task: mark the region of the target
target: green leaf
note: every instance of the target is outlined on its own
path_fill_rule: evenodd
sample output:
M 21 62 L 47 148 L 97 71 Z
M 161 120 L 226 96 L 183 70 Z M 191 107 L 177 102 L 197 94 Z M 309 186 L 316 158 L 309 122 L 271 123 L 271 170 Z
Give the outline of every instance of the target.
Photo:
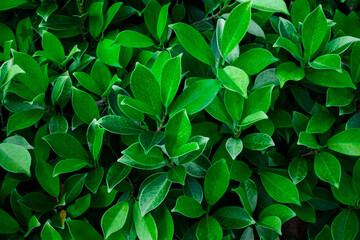
M 182 57 L 181 53 L 180 55 L 165 62 L 161 72 L 160 88 L 161 94 L 161 99 L 164 106 L 167 107 L 170 105 L 174 98 L 178 90 L 180 84 L 181 78 L 181 55 Z
M 137 135 L 143 131 L 140 126 L 139 124 L 132 120 L 121 116 L 112 115 L 108 115 L 103 117 L 98 120 L 98 123 L 109 132 L 122 135 Z
M 306 0 L 295 0 L 291 6 L 291 18 L 292 22 L 297 29 L 299 29 L 300 23 L 303 23 L 305 19 L 310 12 L 310 5 L 308 1 Z
M 12 115 L 8 118 L 7 129 L 7 136 L 8 136 L 15 131 L 20 130 L 31 127 L 33 125 L 40 121 L 43 116 L 45 113 L 45 111 L 40 109 L 31 109 L 31 110 L 20 112 L 18 112 Z
M 81 240 L 90 239 L 98 240 L 103 239 L 101 235 L 93 228 L 91 224 L 86 221 L 82 220 L 74 220 L 66 219 L 67 227 L 68 225 L 71 236 L 75 239 Z
M 134 143 L 121 153 L 126 155 L 121 157 L 118 161 L 126 165 L 137 168 L 142 169 L 155 169 L 163 167 L 166 163 L 164 159 L 163 153 L 157 148 L 154 148 L 147 153 L 146 155 L 143 149 L 139 143 Z
M 203 80 L 198 80 L 185 89 L 177 98 L 172 105 L 171 109 L 170 114 L 171 115 L 182 109 L 185 109 L 188 115 L 194 114 L 200 111 L 209 105 L 213 101 L 217 94 L 220 89 L 221 83 L 214 79 L 205 79 Z
M 224 102 L 226 109 L 228 113 L 234 121 L 239 121 L 241 118 L 243 113 L 244 103 L 244 98 L 237 92 L 231 91 L 227 89 L 225 91 L 224 98 Z
M 302 80 L 305 76 L 305 72 L 303 68 L 299 67 L 297 67 L 295 63 L 291 62 L 285 62 L 287 63 L 283 63 L 277 66 L 276 71 L 276 76 L 279 78 L 280 82 L 280 87 L 282 88 L 285 84 L 286 82 L 290 80 L 294 81 L 298 81 Z
M 235 60 L 232 64 L 234 66 L 241 69 L 246 72 L 249 76 L 252 76 L 259 73 L 269 65 L 278 61 L 279 61 L 279 59 L 274 57 L 271 52 L 266 49 L 262 48 L 253 48 L 241 54 L 240 57 Z
M 52 117 L 49 123 L 49 129 L 50 133 L 59 132 L 67 132 L 68 130 L 68 123 L 65 117 L 61 115 L 57 115 Z
M 160 88 L 159 84 L 155 77 L 148 68 L 141 64 L 137 63 L 135 68 L 131 75 L 130 84 L 131 89 L 133 94 L 135 98 L 146 104 L 149 104 L 154 110 L 153 114 L 160 116 L 161 114 L 161 107 Z
M 89 94 L 74 87 L 72 87 L 72 105 L 74 110 L 76 114 L 81 120 L 87 124 L 90 124 L 93 120 L 94 119 L 99 119 L 100 115 L 98 107 L 94 99 Z
M 171 182 L 167 179 L 165 174 L 162 174 L 147 185 L 145 187 L 141 192 L 139 198 L 139 205 L 141 213 L 141 216 L 145 216 L 147 213 L 156 208 L 160 205 L 167 195 L 169 191 L 171 186 Z
M 154 45 L 154 42 L 148 37 L 147 36 L 135 31 L 129 30 L 125 30 L 121 32 L 117 35 L 117 36 L 114 43 L 115 44 L 122 46 L 133 48 L 146 48 Z
M 327 143 L 328 148 L 332 150 L 346 155 L 353 156 L 360 156 L 360 129 L 348 129 L 337 134 L 330 138 Z
M 348 88 L 328 88 L 327 90 L 326 103 L 326 107 L 337 106 L 343 107 L 349 105 L 352 101 L 354 97 L 353 90 Z
M 260 111 L 251 114 L 242 119 L 240 126 L 244 128 L 249 126 L 255 123 L 265 119 L 268 119 L 268 117 L 264 112 Z
M 206 201 L 210 206 L 213 205 L 220 200 L 220 199 L 225 193 L 226 192 L 230 182 L 230 173 L 226 163 L 225 159 L 222 159 L 212 164 L 206 173 L 204 183 L 204 189 L 205 197 Z
M 341 66 L 341 57 L 337 54 L 327 54 L 318 57 L 314 60 L 311 62 L 309 62 L 309 66 L 315 69 L 327 69 L 334 70 L 340 72 L 342 71 Z
M 247 88 L 249 84 L 249 77 L 246 73 L 246 72 L 239 68 L 231 66 L 228 66 L 223 69 L 219 68 L 218 71 L 218 76 L 220 81 L 223 82 L 224 86 L 228 89 L 239 93 L 245 98 L 247 98 Z
M 357 202 L 357 194 L 355 190 L 351 176 L 347 174 L 344 170 L 341 174 L 341 178 L 339 187 L 337 188 L 332 185 L 330 185 L 331 189 L 331 191 L 336 200 L 343 204 L 352 206 L 356 206 Z
M 42 37 L 42 41 L 41 43 L 45 53 L 48 58 L 58 64 L 61 64 L 65 59 L 65 52 L 63 47 L 60 41 L 56 36 L 49 32 L 45 31 L 44 30 Z
M 147 132 L 142 132 L 139 136 L 139 142 L 144 149 L 146 154 L 154 147 L 161 142 L 164 138 L 165 137 L 164 132 L 160 131 L 155 132 L 145 131 Z
M 294 56 L 294 57 L 299 59 L 302 58 L 302 55 L 300 51 L 301 51 L 292 41 L 288 39 L 283 37 L 279 37 L 274 44 L 273 47 L 278 48 L 276 47 L 280 47 L 283 48 Z
M 104 22 L 102 32 L 103 34 L 104 32 L 114 18 L 118 12 L 123 3 L 121 2 L 116 2 L 109 7 L 104 16 Z
M 261 150 L 267 149 L 268 147 L 275 146 L 275 144 L 270 136 L 264 133 L 251 133 L 253 134 L 246 135 L 242 140 L 245 148 L 256 151 Z
M 37 161 L 35 170 L 35 174 L 38 181 L 43 188 L 47 192 L 52 196 L 56 198 L 59 196 L 60 192 L 60 181 L 58 176 L 53 177 L 53 167 L 49 164 L 45 162 L 40 160 L 41 161 Z
M 350 63 L 351 75 L 354 82 L 355 83 L 359 83 L 360 81 L 360 44 L 358 43 L 357 43 L 353 46 L 351 54 Z
M 89 20 L 89 24 L 90 34 L 94 39 L 98 38 L 102 31 L 104 23 L 104 15 L 102 10 L 103 8 L 104 2 L 102 1 L 95 1 L 93 2 L 92 2 L 88 10 Z
M 0 146 L 0 166 L 6 170 L 6 171 L 14 173 L 23 173 L 29 176 L 31 176 L 30 168 L 31 164 L 31 156 L 28 150 L 21 146 L 13 144 L 7 143 L 1 143 Z
M 98 167 L 89 172 L 86 177 L 85 181 L 85 185 L 91 192 L 95 194 L 97 191 L 102 181 L 104 174 L 104 170 L 102 167 Z
M 225 147 L 226 145 L 226 149 L 230 155 L 232 159 L 236 159 L 236 157 L 240 154 L 243 149 L 243 144 L 241 140 L 242 139 L 238 139 L 230 138 L 226 141 Z
M 116 162 L 110 167 L 110 168 L 107 173 L 106 178 L 106 183 L 108 188 L 108 192 L 110 192 L 121 182 L 128 176 L 132 169 L 132 168 L 123 164 Z
M 123 50 L 127 47 L 123 47 L 119 45 L 113 45 L 114 40 L 112 37 L 108 36 L 98 43 L 96 50 L 96 55 L 101 61 L 110 66 L 122 68 L 123 67 L 120 62 L 119 56 L 122 48 Z M 133 49 L 129 48 L 127 49 L 130 49 L 129 55 L 131 55 L 132 50 Z M 121 2 L 117 2 L 120 3 L 121 5 Z
M 261 219 L 270 216 L 275 216 L 279 217 L 282 223 L 284 223 L 297 215 L 295 213 L 292 209 L 285 205 L 281 204 L 273 204 L 269 206 L 264 208 L 260 213 L 259 215 L 259 219 Z
M 289 15 L 286 4 L 283 0 L 252 0 L 252 7 L 261 11 L 268 12 L 279 12 Z M 241 2 L 245 2 L 248 0 L 237 0 L 237 1 Z
M 200 203 L 195 200 L 195 199 L 185 195 L 178 197 L 178 199 L 176 201 L 175 207 L 170 211 L 173 212 L 177 212 L 189 218 L 198 218 L 202 216 L 205 212 Z
M 223 238 L 223 232 L 221 227 L 219 223 L 214 217 L 210 216 L 208 217 L 203 217 L 200 221 L 196 229 L 196 236 L 198 240 L 219 240 Z
M 222 122 L 224 122 L 230 125 L 232 124 L 232 120 L 227 111 L 224 104 L 220 99 L 220 98 L 216 96 L 214 100 L 205 108 L 206 112 L 207 112 L 214 118 Z M 236 107 L 234 106 L 235 104 L 231 103 L 228 104 L 232 104 L 231 109 L 237 110 L 238 105 L 236 104 Z M 232 92 L 230 93 L 238 94 L 237 92 L 234 92 L 229 90 L 225 90 L 225 92 Z M 243 99 L 241 95 L 239 93 L 239 98 Z M 227 94 L 230 95 L 232 94 Z
M 314 240 L 323 240 L 332 239 L 331 230 L 329 226 L 327 225 L 325 225 L 321 231 L 317 234 Z
M 63 158 L 73 158 L 82 159 L 88 161 L 89 161 L 89 157 L 87 152 L 76 138 L 71 135 L 67 133 L 63 133 L 57 132 L 51 134 L 44 137 L 43 138 L 50 146 L 53 149 L 56 154 Z
M 16 8 L 24 4 L 30 2 L 27 0 L 7 0 L 9 1 L 4 1 L 0 3 L 0 10 L 3 11 L 11 9 Z
M 105 212 L 101 219 L 101 225 L 105 238 L 108 238 L 111 234 L 116 232 L 120 230 L 124 225 L 126 221 L 129 210 L 129 206 L 128 202 L 121 201 L 110 208 Z
M 312 116 L 309 121 L 307 125 L 306 132 L 311 134 L 316 133 L 324 133 L 328 131 L 335 122 L 336 119 L 335 118 L 330 112 L 326 111 L 319 111 L 319 112 Z
M 300 131 L 299 138 L 297 144 L 299 145 L 303 145 L 313 149 L 320 149 L 321 147 L 318 143 L 315 137 L 315 136 L 312 135 L 306 132 L 302 131 L 301 133 Z
M 170 169 L 167 173 L 167 179 L 172 182 L 179 183 L 182 185 L 186 184 L 185 183 L 186 174 L 186 170 L 184 166 L 182 165 L 178 165 Z
M 167 31 L 166 26 L 168 19 L 168 11 L 170 4 L 171 3 L 165 4 L 167 5 L 162 6 L 158 17 L 157 26 L 156 31 L 157 29 L 157 36 L 160 40 L 161 39 L 165 29 Z
M 307 175 L 308 169 L 307 163 L 305 159 L 301 157 L 295 157 L 290 163 L 288 169 L 289 174 L 292 180 L 295 184 L 297 184 L 303 180 L 304 180 Z
M 331 225 L 331 233 L 333 237 L 334 240 L 354 240 L 359 230 L 359 224 L 357 215 L 351 210 L 345 209 L 342 211 L 336 216 Z
M 319 49 L 327 34 L 328 29 L 327 25 L 327 21 L 321 6 L 320 4 L 318 7 L 305 18 L 302 28 L 302 41 L 305 51 L 310 57 L 314 55 Z
M 315 173 L 318 177 L 320 179 L 331 184 L 337 188 L 339 188 L 340 181 L 341 177 L 341 167 L 340 163 L 336 157 L 329 153 L 325 152 L 320 152 L 315 155 L 314 165 L 314 169 Z
M 48 221 L 47 221 L 41 231 L 41 233 L 40 235 L 42 240 L 62 240 L 62 238 L 59 232 L 58 232 L 52 227 Z
M 96 120 L 93 120 L 89 126 L 87 130 L 86 137 L 87 142 L 89 147 L 89 149 L 95 161 L 96 163 L 97 161 L 99 156 L 102 148 L 103 142 L 103 137 L 106 130 L 100 127 L 100 126 Z
M 18 222 L 15 219 L 2 209 L 0 209 L 0 233 L 5 234 L 13 234 L 19 231 L 20 231 L 20 226 Z
M 238 45 L 245 35 L 249 27 L 251 18 L 251 3 L 250 1 L 239 5 L 232 10 L 229 15 L 225 23 L 222 36 L 221 37 L 221 45 L 220 49 L 222 54 L 224 58 L 229 55 L 230 52 Z
M 66 213 L 73 218 L 79 217 L 89 209 L 91 201 L 91 195 L 90 193 L 86 195 L 75 200 L 74 204 L 70 205 L 66 210 Z
M 282 223 L 280 218 L 276 216 L 268 216 L 261 219 L 256 222 L 259 226 L 269 229 L 270 229 L 281 235 L 281 225 Z
M 45 212 L 49 211 L 53 209 L 55 205 L 54 199 L 48 195 L 44 194 L 40 192 L 30 192 L 18 200 L 19 203 L 27 207 L 28 208 L 37 212 Z
M 150 213 L 149 213 L 144 216 L 141 215 L 141 213 L 138 202 L 135 202 L 135 203 L 133 207 L 133 219 L 137 235 L 140 240 L 154 240 L 158 239 L 158 232 L 156 224 L 154 219 Z
M 346 70 L 344 70 L 340 73 L 335 71 L 329 70 L 322 70 L 310 69 L 306 74 L 306 78 L 311 82 L 317 85 L 325 87 L 342 88 L 351 88 L 356 89 L 356 88 L 349 74 Z
M 72 172 L 74 172 L 83 168 L 86 166 L 90 165 L 89 164 L 88 162 L 82 159 L 71 158 L 69 159 L 65 159 L 58 162 L 55 166 L 52 173 L 52 176 L 55 177 L 61 174 Z
M 38 220 L 34 214 L 29 221 L 28 224 L 28 229 L 26 233 L 25 232 L 24 237 L 27 237 L 34 228 L 41 226 L 41 224 Z
M 336 54 L 340 54 L 347 50 L 353 43 L 360 41 L 360 39 L 349 36 L 343 36 L 334 39 L 328 43 L 326 45 L 323 51 L 324 54 L 328 54 L 331 53 Z
M 269 172 L 265 172 L 260 174 L 261 181 L 264 187 L 267 192 L 274 200 L 279 202 L 282 203 L 292 203 L 296 204 L 300 206 L 301 204 L 300 202 L 298 189 L 296 188 L 295 184 L 285 177 L 274 173 Z
M 152 212 L 152 214 L 156 223 L 156 226 L 160 226 L 162 227 L 158 227 L 158 239 L 171 240 L 173 239 L 174 233 L 174 222 L 172 218 L 172 216 L 165 204 L 162 204 Z
M 245 209 L 240 207 L 234 206 L 229 206 L 217 209 L 213 215 L 218 221 L 224 229 L 241 229 L 251 225 L 256 223 L 255 222 L 253 218 L 247 213 Z
M 65 200 L 66 202 L 70 202 L 77 198 L 80 194 L 83 188 L 86 176 L 86 174 L 75 174 L 77 175 L 73 175 L 66 179 L 63 189 L 63 195 L 65 196 Z
M 269 86 L 265 86 L 260 88 L 255 89 L 249 96 L 245 103 L 244 107 L 243 116 L 247 116 L 253 113 L 255 113 L 259 111 L 264 111 L 262 112 L 267 113 L 271 105 L 272 93 L 274 88 L 274 84 Z
M 230 166 L 230 179 L 233 180 L 240 182 L 245 182 L 251 177 L 252 173 L 252 171 L 247 164 L 241 161 L 233 161 L 231 165 Z
M 185 110 L 182 110 L 171 117 L 168 122 L 165 129 L 165 139 L 164 139 L 167 152 L 170 156 L 174 156 L 177 150 L 181 147 L 186 144 L 189 139 L 191 135 L 191 126 L 190 121 Z
M 174 30 L 178 40 L 180 43 L 188 53 L 198 60 L 211 66 L 214 66 L 215 61 L 214 56 L 208 44 L 204 38 L 199 32 L 189 25 L 185 23 L 180 22 L 168 26 Z

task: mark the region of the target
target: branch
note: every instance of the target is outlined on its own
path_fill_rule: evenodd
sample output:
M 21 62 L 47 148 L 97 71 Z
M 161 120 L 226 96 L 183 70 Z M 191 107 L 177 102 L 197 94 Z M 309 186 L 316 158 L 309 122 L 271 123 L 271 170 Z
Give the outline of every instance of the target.
M 213 15 L 199 21 L 192 23 L 191 26 L 199 25 L 200 24 L 206 21 L 210 20 L 219 16 L 227 9 L 230 3 L 230 0 L 228 0 L 224 7 L 217 13 Z

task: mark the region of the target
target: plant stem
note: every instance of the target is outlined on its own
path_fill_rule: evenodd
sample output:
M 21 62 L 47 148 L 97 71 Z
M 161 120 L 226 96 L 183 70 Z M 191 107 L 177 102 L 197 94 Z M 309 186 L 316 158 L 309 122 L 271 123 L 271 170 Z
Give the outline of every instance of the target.
M 166 115 L 164 115 L 159 126 L 156 131 L 157 132 L 161 131 L 161 130 L 163 127 L 166 119 Z
M 219 16 L 227 9 L 230 3 L 230 0 L 228 0 L 224 7 L 217 13 L 206 18 L 196 22 L 192 23 L 191 26 L 193 26 L 201 24 L 203 22 L 210 20 Z

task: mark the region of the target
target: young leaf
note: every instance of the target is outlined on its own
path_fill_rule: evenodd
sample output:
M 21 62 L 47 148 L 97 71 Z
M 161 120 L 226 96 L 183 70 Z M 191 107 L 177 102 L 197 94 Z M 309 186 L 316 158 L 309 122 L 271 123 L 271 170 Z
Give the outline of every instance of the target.
M 161 76 L 160 85 L 161 99 L 164 106 L 167 107 L 170 105 L 174 98 L 178 90 L 180 84 L 181 78 L 181 56 L 183 55 L 180 55 L 176 57 L 168 60 L 164 65 L 162 69 Z
M 334 70 L 340 72 L 342 71 L 341 66 L 341 57 L 337 54 L 328 54 L 317 57 L 314 61 L 310 62 L 309 61 L 309 66 L 310 66 L 315 69 L 327 69 Z
M 205 176 L 204 185 L 204 189 L 205 197 L 206 201 L 210 206 L 213 205 L 220 200 L 220 199 L 225 193 L 229 185 L 230 179 L 230 173 L 226 163 L 225 159 L 222 159 L 212 164 L 210 168 L 207 171 Z
M 296 188 L 295 184 L 285 177 L 274 173 L 269 172 L 265 172 L 260 174 L 261 181 L 265 189 L 270 196 L 275 200 L 282 203 L 292 203 L 296 204 L 300 206 L 301 204 L 300 202 L 298 189 Z
M 279 59 L 274 57 L 271 52 L 266 49 L 262 48 L 253 48 L 241 54 L 240 57 L 235 60 L 231 65 L 241 69 L 246 72 L 249 76 L 252 76 L 259 73 L 269 65 L 278 61 L 279 61 Z
M 224 86 L 228 89 L 239 93 L 245 98 L 247 98 L 247 88 L 249 84 L 249 76 L 241 69 L 236 67 L 230 66 L 228 66 L 223 69 L 219 68 L 218 70 L 218 74 L 219 80 L 223 82 Z
M 244 103 L 244 98 L 237 92 L 231 91 L 227 89 L 225 91 L 224 98 L 224 102 L 226 109 L 228 113 L 234 121 L 239 121 L 241 118 L 243 113 Z
M 255 133 L 247 135 L 242 139 L 245 148 L 249 148 L 248 149 L 257 151 L 258 150 L 263 150 L 269 147 L 274 146 L 275 146 L 275 144 L 270 136 L 266 134 L 262 133 Z
M 137 235 L 140 240 L 154 240 L 158 239 L 158 232 L 156 224 L 151 214 L 149 213 L 144 216 L 141 215 L 141 213 L 138 202 L 135 202 L 134 206 L 133 207 L 133 219 Z
M 129 206 L 128 202 L 121 201 L 113 206 L 105 212 L 101 219 L 101 225 L 105 238 L 108 238 L 111 234 L 120 230 L 124 225 L 126 221 L 129 210 Z
M 100 115 L 98 107 L 94 99 L 89 94 L 74 87 L 72 87 L 72 105 L 74 109 L 75 112 L 80 119 L 87 124 L 90 124 L 93 120 L 94 119 L 99 119 Z
M 283 63 L 277 66 L 276 71 L 276 76 L 279 78 L 280 82 L 280 87 L 282 88 L 285 84 L 286 82 L 290 80 L 294 81 L 298 81 L 302 80 L 305 76 L 305 73 L 303 68 L 299 67 L 297 67 L 295 63 L 291 62 L 285 62 L 287 63 Z
M 230 52 L 238 45 L 245 35 L 247 31 L 250 24 L 251 16 L 251 1 L 239 5 L 231 11 L 226 21 L 221 39 L 221 52 L 224 58 L 229 55 Z
M 240 207 L 234 206 L 229 206 L 217 209 L 213 215 L 215 218 L 220 224 L 224 229 L 239 229 L 244 228 L 255 223 L 251 216 L 247 213 L 245 209 Z
M 175 31 L 175 32 L 179 42 L 184 48 L 190 54 L 195 58 L 202 62 L 207 64 L 213 67 L 215 62 L 214 56 L 207 42 L 199 32 L 189 25 L 185 23 L 176 23 L 168 26 Z
M 337 134 L 330 138 L 327 143 L 328 148 L 332 150 L 346 155 L 353 156 L 360 156 L 360 129 L 348 129 Z
M 181 93 L 173 103 L 171 108 L 170 115 L 175 113 L 182 109 L 185 109 L 188 115 L 194 114 L 200 111 L 209 105 L 213 101 L 217 94 L 220 89 L 221 83 L 214 79 L 205 79 L 203 80 L 198 80 L 192 84 Z
M 171 186 L 171 182 L 167 179 L 165 174 L 162 174 L 147 185 L 144 188 L 141 192 L 139 198 L 139 205 L 141 213 L 141 215 L 143 218 L 146 214 L 160 205 L 167 195 L 169 190 Z
M 189 218 L 198 218 L 202 216 L 205 212 L 200 203 L 199 203 L 194 199 L 188 196 L 184 195 L 182 196 L 180 196 L 176 201 L 175 207 L 170 211 L 173 212 L 177 212 Z
M 226 143 L 225 145 L 228 152 L 232 158 L 232 159 L 236 159 L 236 157 L 240 154 L 243 149 L 243 144 L 241 140 L 242 139 L 238 139 L 230 138 L 226 141 Z
M 223 237 L 223 232 L 221 227 L 219 223 L 214 217 L 210 216 L 208 217 L 203 217 L 200 221 L 196 229 L 196 236 L 198 240 L 215 240 L 222 239 Z
M 108 192 L 110 192 L 122 181 L 128 176 L 131 171 L 132 168 L 123 164 L 116 162 L 110 167 L 106 176 L 106 183 L 108 188 Z
M 166 126 L 165 131 L 165 146 L 167 151 L 170 156 L 173 156 L 178 149 L 187 143 L 191 135 L 191 126 L 190 121 L 187 115 L 185 110 L 183 110 L 172 116 Z
M 42 38 L 42 46 L 47 57 L 51 60 L 58 64 L 61 64 L 65 59 L 65 52 L 63 47 L 59 39 L 54 35 L 53 34 L 46 31 L 44 31 Z
M 307 163 L 305 159 L 301 157 L 296 157 L 290 162 L 288 170 L 290 176 L 294 183 L 297 184 L 303 180 L 304 180 L 307 175 L 308 169 Z
M 170 4 L 170 3 L 161 7 L 161 8 L 158 19 L 157 24 L 157 36 L 160 40 L 161 39 L 164 32 L 164 30 L 168 30 L 166 29 L 166 25 L 168 20 L 168 11 Z
M 317 176 L 322 180 L 326 182 L 328 182 L 337 188 L 339 187 L 341 176 L 341 166 L 339 162 L 336 157 L 329 153 L 325 152 L 320 152 L 315 155 L 314 166 L 314 170 Z
M 31 156 L 28 150 L 21 146 L 13 144 L 7 143 L 1 143 L 0 146 L 0 166 L 6 170 L 7 171 L 14 173 L 23 173 L 29 176 L 31 176 L 30 170 L 31 162 Z
M 47 221 L 41 231 L 41 233 L 40 235 L 42 240 L 62 240 L 62 238 L 59 232 L 58 232 L 52 227 L 48 221 Z
M 337 215 L 333 221 L 331 225 L 331 233 L 333 237 L 334 240 L 354 240 L 359 230 L 359 224 L 357 215 L 351 210 L 345 209 Z
M 126 47 L 135 48 L 146 48 L 154 45 L 154 42 L 148 37 L 147 36 L 132 30 L 125 30 L 121 32 L 117 35 L 117 36 L 114 43 L 115 44 Z
M 156 132 L 145 131 L 147 132 L 141 132 L 143 133 L 139 134 L 139 142 L 144 149 L 146 154 L 154 147 L 161 142 L 164 138 L 165 137 L 164 132 L 160 131 Z
M 313 56 L 319 49 L 321 45 L 327 34 L 327 21 L 322 9 L 321 5 L 308 15 L 304 21 L 302 28 L 302 40 L 303 46 L 305 50 L 309 57 Z
M 167 179 L 172 182 L 179 183 L 183 185 L 185 184 L 186 172 L 186 170 L 184 166 L 182 165 L 178 165 L 170 169 L 167 173 Z
M 279 217 L 282 223 L 284 223 L 292 218 L 296 216 L 296 213 L 289 207 L 285 205 L 281 204 L 272 204 L 262 210 L 259 215 L 259 219 L 261 219 L 270 216 L 275 216 Z

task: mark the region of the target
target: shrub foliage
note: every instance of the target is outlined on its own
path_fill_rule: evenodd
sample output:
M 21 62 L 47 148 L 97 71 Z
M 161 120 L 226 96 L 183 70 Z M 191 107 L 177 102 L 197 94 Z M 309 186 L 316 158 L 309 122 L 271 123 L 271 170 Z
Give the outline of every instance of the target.
M 237 239 L 284 239 L 351 240 L 357 237 L 359 228 L 360 172 L 360 111 L 358 86 L 360 81 L 360 21 L 356 12 L 360 0 L 297 0 L 293 1 L 273 0 L 206 0 L 200 1 L 130 0 L 122 2 L 107 0 L 0 0 L 0 98 L 1 122 L 0 165 L 2 174 L 0 192 L 0 239 L 74 239 L 78 240 L 117 239 L 145 240 L 190 239 L 206 240 Z

